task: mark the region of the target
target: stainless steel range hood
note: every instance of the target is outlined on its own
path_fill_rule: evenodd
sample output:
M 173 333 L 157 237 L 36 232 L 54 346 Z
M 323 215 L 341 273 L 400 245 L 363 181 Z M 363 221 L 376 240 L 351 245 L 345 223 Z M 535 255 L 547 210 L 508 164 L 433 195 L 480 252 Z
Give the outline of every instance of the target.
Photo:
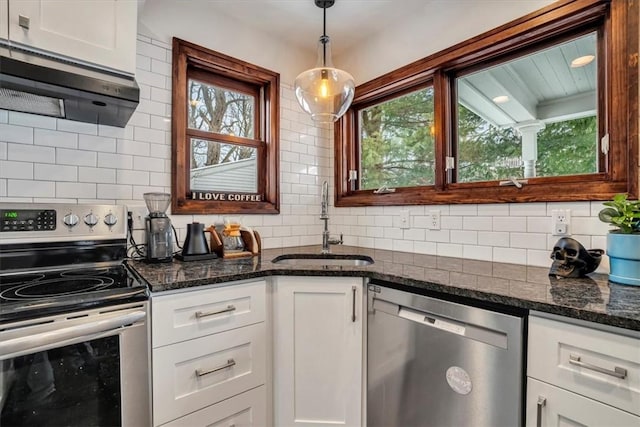
M 0 46 L 0 109 L 4 109 L 63 118 L 77 121 L 122 127 L 125 127 L 139 102 L 139 89 L 133 77 L 122 75 L 50 58 L 30 52 Z

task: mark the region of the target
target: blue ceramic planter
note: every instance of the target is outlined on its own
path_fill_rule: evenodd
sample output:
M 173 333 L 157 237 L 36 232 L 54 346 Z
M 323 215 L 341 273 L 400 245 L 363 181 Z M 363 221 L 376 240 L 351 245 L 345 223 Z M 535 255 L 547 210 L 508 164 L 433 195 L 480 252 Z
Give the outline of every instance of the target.
M 607 237 L 607 252 L 610 262 L 610 269 L 609 280 L 621 284 L 640 286 L 640 234 L 637 233 L 633 234 L 609 233 Z

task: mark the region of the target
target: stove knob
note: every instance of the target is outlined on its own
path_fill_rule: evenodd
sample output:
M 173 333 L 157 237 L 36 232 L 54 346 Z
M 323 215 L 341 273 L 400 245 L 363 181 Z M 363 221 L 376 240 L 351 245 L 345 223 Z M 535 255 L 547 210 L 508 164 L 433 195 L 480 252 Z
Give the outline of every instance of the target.
M 108 213 L 104 218 L 104 223 L 110 227 L 116 224 L 118 220 L 117 216 L 111 213 Z
M 84 220 L 85 224 L 86 224 L 91 227 L 95 226 L 98 222 L 98 219 L 96 215 L 92 213 L 88 213 L 90 214 L 85 215 Z
M 73 227 L 77 225 L 79 221 L 79 220 L 78 216 L 72 213 L 68 213 L 70 214 L 65 215 L 63 219 L 64 224 L 68 226 L 69 227 Z

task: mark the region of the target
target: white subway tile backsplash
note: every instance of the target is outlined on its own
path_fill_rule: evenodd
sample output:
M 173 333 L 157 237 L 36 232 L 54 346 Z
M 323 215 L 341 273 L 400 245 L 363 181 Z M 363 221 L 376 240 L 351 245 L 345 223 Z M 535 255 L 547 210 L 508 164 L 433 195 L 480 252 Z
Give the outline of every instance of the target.
M 34 166 L 34 171 L 33 178 L 37 180 L 49 181 L 61 181 L 74 182 L 78 181 L 78 168 L 75 166 L 68 166 L 57 164 L 44 164 L 36 163 Z
M 55 187 L 56 183 L 51 181 L 22 180 L 8 179 L 7 182 L 7 197 L 50 197 L 55 195 Z
M 97 155 L 98 153 L 90 151 L 75 150 L 60 148 L 55 148 L 55 163 L 60 164 L 74 165 L 81 166 L 96 166 L 97 162 Z
M 10 161 L 0 160 L 0 178 L 27 179 L 34 179 L 33 166 L 31 163 L 24 162 Z
M 97 186 L 97 198 L 122 200 L 127 199 L 132 199 L 132 185 L 102 184 L 98 183 Z
M 413 252 L 414 248 L 413 244 L 414 242 L 413 241 L 401 240 L 394 239 L 393 241 L 392 239 L 392 250 L 396 251 L 407 252 Z
M 463 218 L 463 229 L 468 230 L 488 231 L 493 229 L 493 221 L 491 217 L 485 216 L 480 216 L 476 217 L 472 216 L 468 216 Z
M 56 192 L 54 196 L 64 198 L 83 198 L 87 199 L 96 198 L 97 191 L 96 190 L 96 184 L 92 183 L 74 183 L 56 182 Z
M 457 244 L 441 243 L 437 243 L 437 255 L 447 257 L 463 257 L 463 245 Z
M 8 115 L 9 111 L 5 110 L 0 110 L 0 123 L 8 123 Z
M 4 142 L 0 142 L 0 160 L 6 160 L 7 158 L 7 150 L 8 144 Z
M 572 234 L 604 235 L 608 234 L 609 225 L 600 221 L 597 217 L 575 217 L 571 216 L 570 230 Z
M 527 232 L 532 233 L 549 233 L 551 229 L 552 222 L 550 217 L 527 217 Z
M 463 258 L 467 259 L 471 259 L 487 261 L 492 261 L 493 256 L 492 255 L 492 248 L 488 246 L 484 246 L 468 245 L 465 244 L 463 247 Z
M 166 132 L 161 130 L 139 127 L 134 127 L 134 139 L 137 141 L 143 141 L 150 142 L 158 144 L 164 143 L 165 137 Z
M 139 35 L 136 48 L 137 54 L 146 57 L 163 61 L 167 61 L 167 49 L 151 44 L 151 39 L 145 40 L 141 40 Z
M 82 150 L 105 152 L 116 153 L 116 139 L 114 138 L 101 136 L 89 135 L 80 134 L 78 141 L 78 148 Z
M 509 205 L 510 207 L 510 216 L 546 216 L 547 214 L 546 203 L 514 203 Z
M 483 216 L 509 216 L 509 204 L 482 204 L 478 205 L 478 215 Z
M 133 126 L 130 121 L 125 128 L 115 127 L 114 126 L 98 125 L 98 135 L 100 136 L 121 139 L 133 139 Z
M 136 170 L 143 171 L 164 172 L 164 163 L 163 159 L 159 158 L 152 158 L 148 157 L 134 156 L 133 159 L 133 169 Z
M 0 141 L 5 142 L 17 143 L 22 144 L 33 144 L 33 139 L 34 129 L 30 127 L 21 126 L 10 124 L 0 124 Z
M 151 60 L 151 72 L 158 75 L 170 76 L 172 75 L 171 68 L 171 64 L 164 60 L 160 60 L 153 58 Z M 171 102 L 168 100 L 164 102 Z
M 50 147 L 44 147 L 29 145 L 9 143 L 7 147 L 7 160 L 30 162 L 51 163 L 55 163 L 55 149 Z
M 0 198 L 3 198 L 7 196 L 7 179 L 0 179 Z
M 105 168 L 95 167 L 78 167 L 78 181 L 83 182 L 116 184 L 116 169 Z
M 74 149 L 78 147 L 78 134 L 76 133 L 64 132 L 55 130 L 39 129 L 34 129 L 34 145 L 58 147 Z
M 467 217 L 468 216 L 473 216 L 478 215 L 478 205 L 474 204 L 457 204 L 449 206 L 449 214 L 453 216 L 454 215 L 458 215 Z
M 143 142 L 131 140 L 127 140 L 117 139 L 117 152 L 121 154 L 127 154 L 141 156 L 149 156 L 150 152 L 150 144 L 147 142 Z
M 526 264 L 528 265 L 546 267 L 550 267 L 553 261 L 550 257 L 550 251 L 537 250 L 533 249 L 529 249 L 527 252 L 527 257 Z
M 474 245 L 478 244 L 478 232 L 476 231 L 451 230 L 450 235 L 450 240 L 452 243 L 456 243 Z
M 496 247 L 509 247 L 510 241 L 510 237 L 508 232 L 489 232 L 479 231 L 478 234 L 478 244 L 480 245 Z
M 98 135 L 98 125 L 89 123 L 79 122 L 70 120 L 58 119 L 57 122 L 57 130 L 82 134 L 94 135 Z
M 131 170 L 118 170 L 116 174 L 116 183 L 119 184 L 144 185 L 149 185 L 149 172 L 145 171 Z
M 125 169 L 133 169 L 133 156 L 121 154 L 103 153 L 97 153 L 97 166 L 102 168 Z
M 493 230 L 496 231 L 519 232 L 525 232 L 527 229 L 527 217 L 509 217 L 501 216 L 499 217 L 493 217 Z
M 529 233 L 510 233 L 510 245 L 512 248 L 547 249 L 547 235 L 543 234 Z
M 424 241 L 424 242 L 417 241 L 415 242 L 414 243 L 414 250 L 416 253 L 423 254 L 428 254 L 433 255 L 437 254 L 437 243 L 435 242 L 428 242 Z
M 525 249 L 506 248 L 498 247 L 493 247 L 493 262 L 501 263 L 522 264 L 526 264 L 527 260 L 527 250 Z
M 20 112 L 10 111 L 9 113 L 8 122 L 11 124 L 28 127 L 35 128 L 56 129 L 56 118 L 52 117 L 29 114 Z

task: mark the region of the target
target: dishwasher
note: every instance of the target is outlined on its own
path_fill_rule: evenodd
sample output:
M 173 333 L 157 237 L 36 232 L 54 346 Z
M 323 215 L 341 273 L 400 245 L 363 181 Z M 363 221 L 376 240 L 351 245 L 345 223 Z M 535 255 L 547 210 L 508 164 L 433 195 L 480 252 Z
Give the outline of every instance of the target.
M 367 362 L 367 426 L 402 427 L 422 426 L 431 427 L 511 427 L 523 425 L 523 314 L 508 314 L 402 291 L 371 282 L 368 287 Z

